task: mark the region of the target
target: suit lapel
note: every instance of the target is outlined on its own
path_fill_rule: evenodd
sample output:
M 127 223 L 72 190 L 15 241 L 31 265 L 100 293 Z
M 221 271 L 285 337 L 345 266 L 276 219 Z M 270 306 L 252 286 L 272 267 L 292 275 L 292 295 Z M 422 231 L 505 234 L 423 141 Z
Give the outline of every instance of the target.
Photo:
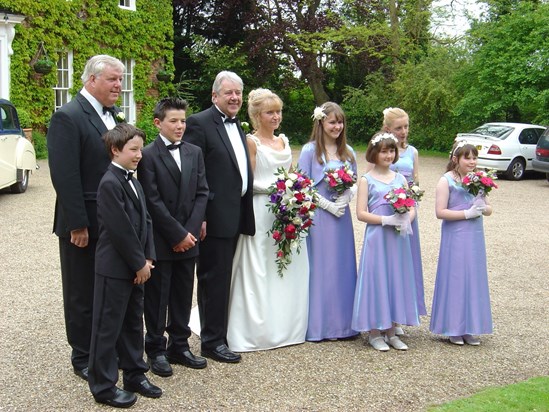
M 181 174 L 180 193 L 186 194 L 189 191 L 187 189 L 190 181 L 193 159 L 187 145 L 184 142 L 183 145 L 180 149 L 181 163 Z
M 138 209 L 141 210 L 141 205 L 140 200 L 143 199 L 138 199 L 135 193 L 129 183 L 125 178 L 123 171 L 117 167 L 111 164 L 109 167 L 112 172 L 121 183 L 124 190 Z M 136 187 L 135 182 L 133 187 Z
M 89 101 L 85 97 L 78 93 L 76 97 L 77 100 L 80 104 L 84 112 L 88 117 L 89 121 L 98 132 L 101 137 L 108 130 L 106 126 Z
M 181 177 L 181 173 L 174 159 L 170 153 L 162 139 L 158 136 L 154 143 L 158 151 L 160 159 L 165 166 L 173 180 L 176 186 L 179 186 Z
M 217 131 L 221 138 L 222 143 L 224 144 L 233 162 L 238 170 L 238 162 L 233 148 L 229 137 L 222 118 L 221 115 L 215 106 L 212 106 L 211 111 L 212 109 L 212 114 L 214 122 L 216 126 Z M 241 134 L 240 129 L 239 134 Z M 239 127 L 236 128 L 241 129 Z

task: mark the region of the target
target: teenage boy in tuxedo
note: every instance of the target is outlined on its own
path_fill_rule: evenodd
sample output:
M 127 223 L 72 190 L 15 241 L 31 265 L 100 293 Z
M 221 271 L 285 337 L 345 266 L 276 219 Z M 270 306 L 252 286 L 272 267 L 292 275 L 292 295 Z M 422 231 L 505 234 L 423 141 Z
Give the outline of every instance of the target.
M 145 284 L 145 321 L 147 332 L 145 338 L 145 349 L 152 372 L 162 377 L 171 376 L 173 372 L 170 364 L 180 364 L 190 368 L 199 369 L 206 367 L 206 359 L 195 355 L 190 351 L 188 339 L 191 334 L 189 323 L 193 292 L 195 263 L 198 252 L 201 226 L 204 219 L 209 192 L 206 180 L 204 162 L 201 148 L 182 141 L 186 126 L 187 101 L 177 98 L 165 98 L 158 102 L 154 111 L 154 123 L 159 132 L 158 137 L 143 150 L 143 160 L 139 163 L 138 177 L 145 193 L 148 210 L 153 221 L 154 239 L 157 257 L 151 280 Z M 164 335 L 167 330 L 169 340 Z
M 99 185 L 97 195 L 97 212 L 99 232 L 95 264 L 95 281 L 88 381 L 90 389 L 96 401 L 114 407 L 128 407 L 136 403 L 135 391 L 146 397 L 157 398 L 161 396 L 162 390 L 149 382 L 145 375 L 149 368 L 143 359 L 144 348 L 143 335 L 143 307 L 144 283 L 150 278 L 155 256 L 151 219 L 147 212 L 144 193 L 138 181 L 132 176 L 142 156 L 141 152 L 145 141 L 145 132 L 123 122 L 104 134 L 103 139 L 111 161 Z M 124 390 L 116 387 L 119 367 L 123 372 Z

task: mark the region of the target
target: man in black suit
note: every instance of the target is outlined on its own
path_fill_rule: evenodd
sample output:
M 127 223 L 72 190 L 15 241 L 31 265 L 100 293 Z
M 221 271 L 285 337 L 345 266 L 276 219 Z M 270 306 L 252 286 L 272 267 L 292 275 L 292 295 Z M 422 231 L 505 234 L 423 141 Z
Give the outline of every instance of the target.
M 151 218 L 147 212 L 144 192 L 138 181 L 132 176 L 142 156 L 142 151 L 145 140 L 145 133 L 131 125 L 124 123 L 105 133 L 103 137 L 106 148 L 112 160 L 98 187 L 97 200 L 98 239 L 96 253 L 93 315 L 89 362 L 89 386 L 96 402 L 122 408 L 132 406 L 136 400 L 135 391 L 149 398 L 159 398 L 162 394 L 162 390 L 149 382 L 145 374 L 149 369 L 143 358 L 144 351 L 143 330 L 143 313 L 144 283 L 150 279 L 155 255 Z M 123 371 L 124 390 L 117 387 L 119 366 Z
M 235 363 L 240 361 L 241 356 L 229 350 L 226 339 L 228 315 L 228 305 L 233 259 L 237 241 L 240 234 L 255 235 L 252 191 L 253 177 L 244 133 L 236 116 L 242 105 L 243 82 L 241 78 L 233 72 L 223 71 L 217 75 L 212 88 L 212 107 L 189 117 L 187 121 L 185 140 L 202 148 L 206 169 L 206 176 L 210 192 L 202 234 L 205 238 L 201 244 L 197 270 L 198 282 L 198 302 L 201 324 L 201 349 L 202 355 L 221 362 Z
M 51 179 L 57 195 L 54 219 L 54 232 L 59 238 L 59 244 L 66 331 L 68 342 L 72 348 L 71 359 L 75 374 L 87 380 L 92 317 L 95 253 L 97 237 L 96 194 L 99 183 L 110 162 L 101 137 L 106 131 L 115 127 L 120 110 L 113 106 L 120 94 L 124 66 L 119 60 L 107 55 L 98 55 L 89 59 L 82 74 L 83 88 L 72 101 L 66 104 L 53 114 L 47 136 L 47 142 Z
M 197 369 L 207 367 L 206 359 L 196 356 L 190 351 L 188 340 L 190 334 L 189 321 L 193 294 L 195 263 L 199 251 L 198 240 L 205 215 L 208 193 L 203 156 L 200 148 L 182 141 L 186 125 L 187 102 L 177 98 L 165 98 L 158 102 L 154 111 L 154 123 L 160 132 L 157 138 L 143 150 L 143 157 L 138 168 L 138 177 L 145 192 L 148 210 L 153 222 L 154 238 L 157 257 L 151 280 L 145 284 L 145 322 L 146 326 L 145 349 L 152 372 L 164 377 L 173 375 L 170 362 Z M 163 335 L 167 330 L 169 337 L 168 343 Z

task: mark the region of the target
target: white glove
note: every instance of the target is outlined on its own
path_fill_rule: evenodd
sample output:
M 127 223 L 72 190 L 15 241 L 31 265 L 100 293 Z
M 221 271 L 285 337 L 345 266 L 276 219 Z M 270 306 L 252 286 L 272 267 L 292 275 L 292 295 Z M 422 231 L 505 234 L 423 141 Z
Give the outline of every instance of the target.
M 486 208 L 486 201 L 484 195 L 477 195 L 474 200 L 473 203 L 474 206 Z
M 486 206 L 478 206 L 474 204 L 468 209 L 464 210 L 464 213 L 465 219 L 470 219 L 477 218 L 481 216 L 483 211 L 486 209 Z
M 318 195 L 318 203 L 319 207 L 327 211 L 335 216 L 339 218 L 340 217 L 344 215 L 345 211 L 345 206 L 347 205 L 338 205 L 337 203 L 329 201 L 327 199 L 320 195 Z
M 409 223 L 409 213 L 407 212 L 402 214 L 398 213 L 388 216 L 382 216 L 382 226 L 401 226 L 405 225 L 408 220 Z
M 335 203 L 340 206 L 343 207 L 347 206 L 353 198 L 353 194 L 350 189 L 348 189 L 336 198 Z

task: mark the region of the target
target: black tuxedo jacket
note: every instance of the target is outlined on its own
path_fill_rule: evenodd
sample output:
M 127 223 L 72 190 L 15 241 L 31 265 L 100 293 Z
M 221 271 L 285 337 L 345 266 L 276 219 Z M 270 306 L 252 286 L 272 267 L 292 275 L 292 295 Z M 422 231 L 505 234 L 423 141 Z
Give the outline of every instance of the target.
M 204 161 L 200 148 L 188 143 L 183 142 L 177 152 L 180 156 L 181 162 L 181 171 L 159 135 L 155 140 L 144 148 L 143 155 L 138 167 L 138 177 L 143 187 L 146 197 L 147 208 L 153 222 L 154 240 L 158 260 L 174 260 L 198 256 L 198 246 L 184 252 L 173 252 L 173 247 L 184 239 L 190 232 L 199 240 L 201 225 L 204 220 L 209 191 L 206 179 Z
M 135 194 L 129 183 L 125 180 L 124 171 L 115 166 L 110 164 L 99 185 L 97 199 L 97 213 L 99 228 L 99 237 L 96 249 L 95 270 L 96 274 L 108 277 L 123 279 L 134 279 L 137 271 L 145 265 L 147 259 L 156 260 L 151 219 L 147 212 L 144 192 L 139 182 L 134 177 L 132 180 L 138 194 L 138 198 Z
M 242 181 L 235 154 L 231 144 L 220 113 L 214 105 L 212 107 L 196 114 L 191 115 L 187 120 L 187 127 L 184 140 L 198 146 L 202 149 L 206 170 L 206 176 L 210 192 L 206 213 L 207 227 L 207 234 L 216 237 L 234 237 L 240 233 L 250 235 L 255 235 L 255 222 L 253 208 L 253 178 L 245 136 L 238 122 L 238 127 L 247 157 L 248 181 L 247 193 L 241 198 Z
M 101 137 L 108 130 L 96 111 L 86 98 L 78 93 L 75 98 L 53 114 L 47 136 L 48 158 L 52 182 L 57 194 L 55 210 L 53 231 L 60 237 L 70 237 L 70 231 L 87 227 L 91 238 L 97 238 L 96 195 L 99 183 L 110 162 L 110 160 Z

